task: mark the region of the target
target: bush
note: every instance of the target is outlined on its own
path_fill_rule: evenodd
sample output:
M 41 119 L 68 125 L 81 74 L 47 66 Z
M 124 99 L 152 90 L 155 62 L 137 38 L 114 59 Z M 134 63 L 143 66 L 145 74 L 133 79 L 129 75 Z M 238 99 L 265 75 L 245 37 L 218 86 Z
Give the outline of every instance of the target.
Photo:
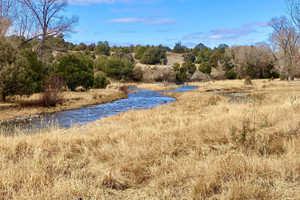
M 98 42 L 98 45 L 94 48 L 94 52 L 99 55 L 109 55 L 110 53 L 110 49 L 109 45 L 107 41 L 103 42 Z
M 133 63 L 129 62 L 127 59 L 123 59 L 116 57 L 110 57 L 103 63 L 102 67 L 103 73 L 104 71 L 106 75 L 110 77 L 120 79 L 118 80 L 125 79 L 129 79 L 132 75 L 132 71 L 134 67 Z
M 136 59 L 140 60 L 143 56 L 145 52 L 148 48 L 144 46 L 137 46 L 135 49 L 134 54 L 135 52 L 135 57 L 134 55 L 135 59 Z
M 104 88 L 104 90 L 107 86 L 108 84 L 109 86 L 110 82 L 104 74 L 97 74 L 94 79 L 94 86 L 92 87 L 97 88 Z
M 194 55 L 191 53 L 187 53 L 189 54 L 186 54 L 183 56 L 184 60 L 184 62 L 193 62 L 191 63 L 195 62 L 195 58 L 196 59 Z
M 109 58 L 109 57 L 105 55 L 102 55 L 98 57 L 94 62 L 94 68 L 98 70 L 103 70 Z
M 188 73 L 188 71 L 186 67 L 182 67 L 178 70 L 180 71 L 177 71 L 176 78 L 176 82 L 178 83 L 182 83 L 186 81 L 188 77 L 187 71 Z
M 38 57 L 37 53 L 31 50 L 26 50 L 28 51 L 23 51 L 22 54 L 27 60 L 29 66 L 27 69 L 27 78 L 28 82 L 30 79 L 30 85 L 28 85 L 33 91 L 33 93 L 37 93 L 42 91 L 43 89 L 45 79 L 46 75 L 46 71 L 44 66 L 42 62 L 38 59 Z
M 127 59 L 129 62 L 134 63 L 135 62 L 133 57 L 131 53 L 125 53 L 122 51 L 118 51 L 114 54 L 112 55 L 115 57 L 117 57 L 123 59 Z
M 133 80 L 140 81 L 144 78 L 143 77 L 144 74 L 141 68 L 142 67 L 135 67 L 132 72 L 132 76 Z
M 180 70 L 180 64 L 177 62 L 173 64 L 173 69 L 176 73 L 177 72 Z
M 185 64 L 184 62 L 182 66 L 186 68 L 187 69 L 189 74 L 194 74 L 197 69 L 196 65 L 194 63 L 190 62 L 185 62 Z
M 64 99 L 62 94 L 61 92 L 65 84 L 64 83 L 63 78 L 59 75 L 55 74 L 50 77 L 47 78 L 45 82 L 45 89 L 41 96 L 39 104 L 42 106 L 47 107 L 51 107 L 55 106 L 60 103 L 62 103 Z
M 200 69 L 198 70 L 206 74 L 210 74 L 212 70 L 209 62 L 205 62 L 201 64 L 200 65 L 198 69 Z
M 140 60 L 141 63 L 146 64 L 152 64 L 150 65 L 159 64 L 167 64 L 166 51 L 164 48 L 156 47 L 152 47 L 148 49 L 147 49 Z
M 236 79 L 237 76 L 233 69 L 229 69 L 231 70 L 226 70 L 225 75 L 226 78 L 229 79 Z
M 8 43 L 2 38 L 0 38 L 0 50 L 1 48 L 0 55 L 0 91 L 1 99 L 5 102 L 7 95 L 28 95 L 33 93 L 38 87 L 40 83 L 33 81 L 39 79 L 38 74 L 40 73 L 32 71 L 37 67 L 33 65 L 31 69 L 30 62 L 34 64 L 34 59 L 27 59 L 22 55 L 18 54 L 16 49 L 14 49 L 12 45 Z
M 252 85 L 253 84 L 250 76 L 249 75 L 245 77 L 245 79 L 244 84 L 247 85 Z
M 66 82 L 67 86 L 73 91 L 74 91 L 76 87 L 81 86 L 85 88 L 86 90 L 92 87 L 94 82 L 94 76 L 92 68 L 87 61 L 81 59 L 74 55 L 67 55 L 61 59 L 59 64 L 57 66 L 55 71 L 60 75 L 61 75 Z

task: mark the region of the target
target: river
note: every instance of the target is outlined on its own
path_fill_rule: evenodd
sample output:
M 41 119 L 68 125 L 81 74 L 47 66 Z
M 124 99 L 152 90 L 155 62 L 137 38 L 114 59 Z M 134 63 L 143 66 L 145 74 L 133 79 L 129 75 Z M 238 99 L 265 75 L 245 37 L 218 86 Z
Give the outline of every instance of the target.
M 21 131 L 23 133 L 27 134 L 31 134 L 41 130 L 49 129 L 54 127 L 59 128 L 69 128 L 76 125 L 81 126 L 86 124 L 100 119 L 104 117 L 112 116 L 116 114 L 121 112 L 125 112 L 131 110 L 136 110 L 152 108 L 166 104 L 173 103 L 175 99 L 161 94 L 164 92 L 184 92 L 198 88 L 195 86 L 184 85 L 174 90 L 158 91 L 160 92 L 143 89 L 139 89 L 133 88 L 131 92 L 128 94 L 128 98 L 119 100 L 109 103 L 86 107 L 79 109 L 75 110 L 63 111 L 54 113 L 37 115 L 26 118 L 22 118 L 4 121 L 0 121 L 0 127 L 2 132 L 6 135 L 12 135 L 16 134 Z

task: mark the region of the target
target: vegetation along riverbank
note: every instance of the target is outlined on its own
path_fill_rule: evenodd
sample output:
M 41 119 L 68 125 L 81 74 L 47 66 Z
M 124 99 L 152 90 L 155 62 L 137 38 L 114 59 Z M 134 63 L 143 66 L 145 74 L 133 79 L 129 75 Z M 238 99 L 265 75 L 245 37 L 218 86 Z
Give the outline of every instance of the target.
M 299 93 L 300 81 L 295 81 L 291 83 L 279 81 L 257 80 L 253 81 L 253 85 L 245 86 L 243 81 L 221 81 L 205 83 L 197 83 L 198 89 L 184 93 L 169 93 L 170 96 L 176 97 L 177 101 L 168 105 L 148 110 L 131 111 L 102 119 L 83 128 L 74 128 L 67 130 L 60 130 L 28 136 L 0 137 L 0 189 L 0 198 L 5 199 L 139 199 L 147 198 L 152 199 L 241 199 L 250 197 L 254 199 L 299 199 L 300 179 L 299 137 L 300 101 Z M 226 95 L 238 91 L 250 91 L 246 96 L 251 100 L 231 103 Z

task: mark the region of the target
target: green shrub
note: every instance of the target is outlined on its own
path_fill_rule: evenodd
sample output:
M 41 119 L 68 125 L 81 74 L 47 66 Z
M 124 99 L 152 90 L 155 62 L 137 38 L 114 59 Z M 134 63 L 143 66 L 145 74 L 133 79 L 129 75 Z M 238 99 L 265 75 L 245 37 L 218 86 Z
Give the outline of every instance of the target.
M 85 88 L 86 90 L 92 87 L 94 82 L 94 76 L 92 68 L 89 64 L 88 62 L 83 59 L 81 59 L 75 55 L 67 55 L 61 59 L 59 64 L 58 64 L 56 68 L 56 72 L 62 76 L 66 82 L 66 85 L 73 91 L 74 91 L 76 87 L 81 86 Z
M 279 76 L 280 80 L 286 80 L 287 78 L 284 74 L 280 74 Z
M 109 58 L 108 56 L 104 55 L 100 55 L 94 62 L 94 68 L 98 70 L 103 70 Z
M 150 65 L 159 64 L 167 64 L 166 51 L 164 48 L 156 47 L 152 47 L 148 49 L 147 49 L 144 53 L 141 59 L 140 60 L 141 63 L 146 64 L 152 64 Z
M 189 61 L 189 62 L 182 63 L 184 64 L 182 66 L 186 68 L 187 69 L 189 74 L 194 74 L 197 69 L 196 65 L 193 63 Z
M 209 62 L 205 62 L 201 64 L 200 65 L 198 69 L 200 69 L 198 70 L 206 74 L 210 74 L 212 70 Z
M 94 48 L 94 52 L 99 55 L 109 55 L 110 53 L 110 49 L 109 45 L 107 41 L 103 42 L 99 41 L 101 42 L 98 42 L 97 46 Z
M 46 72 L 43 64 L 38 58 L 38 57 L 37 53 L 31 50 L 25 50 L 27 51 L 23 51 L 22 54 L 27 61 L 29 65 L 29 66 L 27 69 L 27 80 L 31 79 L 29 87 L 32 88 L 33 92 L 36 93 L 41 92 L 43 89 L 44 83 L 46 76 Z
M 106 88 L 108 84 L 109 86 L 110 82 L 104 74 L 97 74 L 94 79 L 94 86 L 92 87 L 97 88 Z
M 178 72 L 180 68 L 180 64 L 177 62 L 173 64 L 173 70 L 176 72 Z
M 1 48 L 0 55 L 0 91 L 1 99 L 5 102 L 7 95 L 28 95 L 34 93 L 38 88 L 41 89 L 42 77 L 43 73 L 39 71 L 40 64 L 37 60 L 33 53 L 28 54 L 27 58 L 22 54 L 18 54 L 17 50 L 3 38 L 0 38 L 0 50 Z M 32 66 L 29 65 L 32 64 Z
M 237 76 L 233 69 L 229 69 L 231 70 L 226 70 L 225 73 L 225 77 L 228 79 L 236 79 Z
M 135 57 L 134 55 L 135 59 L 136 59 L 140 60 L 143 56 L 145 52 L 148 48 L 144 46 L 137 46 L 135 49 L 134 54 L 135 52 Z
M 182 83 L 186 81 L 188 77 L 187 71 L 188 73 L 188 71 L 186 67 L 179 67 L 181 68 L 177 71 L 176 78 L 176 82 L 178 83 Z
M 104 62 L 102 66 L 102 70 L 107 76 L 121 80 L 122 78 L 127 80 L 128 79 L 131 77 L 132 73 L 132 71 L 134 67 L 133 63 L 129 62 L 127 59 L 123 59 L 116 57 L 110 57 Z
M 191 53 L 187 53 L 189 54 L 186 54 L 183 56 L 184 60 L 184 62 L 193 62 L 191 63 L 195 62 L 195 58 L 196 59 L 194 55 Z

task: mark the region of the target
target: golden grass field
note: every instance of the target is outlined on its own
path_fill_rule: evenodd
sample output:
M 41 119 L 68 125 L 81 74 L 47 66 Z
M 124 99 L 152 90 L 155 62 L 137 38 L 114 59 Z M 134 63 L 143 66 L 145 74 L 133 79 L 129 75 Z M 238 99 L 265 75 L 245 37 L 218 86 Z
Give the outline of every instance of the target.
M 168 93 L 177 99 L 174 103 L 148 110 L 132 111 L 99 120 L 84 127 L 60 130 L 28 136 L 24 135 L 9 137 L 0 136 L 0 199 L 102 199 L 296 199 L 300 199 L 300 90 L 300 81 L 289 82 L 255 80 L 253 86 L 244 86 L 243 80 L 203 83 L 195 83 L 200 88 L 186 93 Z M 229 104 L 229 98 L 220 94 L 250 89 L 249 102 Z M 207 89 L 224 89 L 218 93 L 207 93 Z
M 93 89 L 86 92 L 75 92 L 67 91 L 62 93 L 64 99 L 63 103 L 58 105 L 55 107 L 24 107 L 20 107 L 19 104 L 26 101 L 34 101 L 39 99 L 40 94 L 32 94 L 29 98 L 23 97 L 19 99 L 14 103 L 6 103 L 0 102 L 0 120 L 5 120 L 12 119 L 18 117 L 22 117 L 30 115 L 45 113 L 56 112 L 65 110 L 69 110 L 78 109 L 82 107 L 99 104 L 105 103 L 128 97 L 124 92 L 119 90 L 119 85 L 115 84 L 108 89 Z

